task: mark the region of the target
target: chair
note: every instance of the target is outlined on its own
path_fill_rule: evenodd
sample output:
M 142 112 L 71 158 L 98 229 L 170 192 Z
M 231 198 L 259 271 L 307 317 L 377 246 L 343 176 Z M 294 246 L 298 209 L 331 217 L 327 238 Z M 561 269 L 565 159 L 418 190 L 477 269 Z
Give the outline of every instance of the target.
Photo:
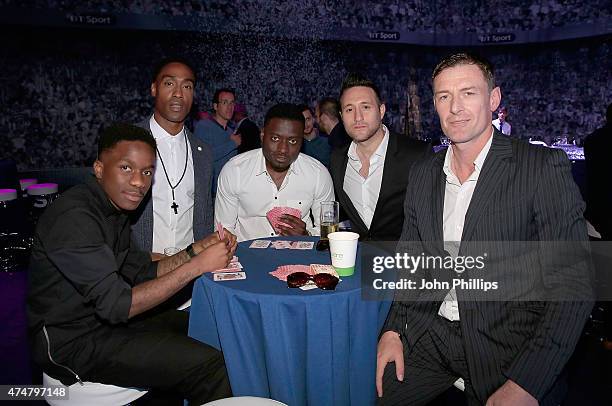
M 209 402 L 201 406 L 289 406 L 284 403 L 274 400 L 265 398 L 245 396 L 246 397 L 235 397 L 222 399 Z
M 45 396 L 46 402 L 52 406 L 111 406 L 126 405 L 145 395 L 148 390 L 137 388 L 126 388 L 110 385 L 92 382 L 83 382 L 83 386 L 78 382 L 68 387 L 69 398 L 60 400 L 58 399 L 49 399 Z M 47 387 L 52 386 L 65 386 L 61 382 L 43 373 L 43 386 Z

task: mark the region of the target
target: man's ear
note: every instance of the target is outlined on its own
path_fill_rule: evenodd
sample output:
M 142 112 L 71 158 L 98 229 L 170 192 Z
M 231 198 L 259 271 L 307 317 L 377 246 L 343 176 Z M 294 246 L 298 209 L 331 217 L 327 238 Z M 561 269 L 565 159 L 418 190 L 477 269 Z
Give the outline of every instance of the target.
M 493 112 L 497 110 L 501 102 L 501 97 L 502 97 L 501 93 L 501 89 L 499 87 L 495 87 L 491 92 L 490 97 L 490 108 L 491 112 Z
M 104 165 L 103 164 L 100 160 L 96 160 L 93 165 L 94 172 L 95 176 L 97 179 L 101 179 L 103 174 Z
M 380 104 L 379 109 L 381 120 L 383 119 L 386 112 L 386 105 L 383 103 Z
M 262 127 L 260 134 L 260 140 L 263 145 L 264 132 L 264 129 Z
M 155 83 L 153 82 L 150 87 L 150 92 L 152 97 L 156 97 L 157 91 L 157 87 Z

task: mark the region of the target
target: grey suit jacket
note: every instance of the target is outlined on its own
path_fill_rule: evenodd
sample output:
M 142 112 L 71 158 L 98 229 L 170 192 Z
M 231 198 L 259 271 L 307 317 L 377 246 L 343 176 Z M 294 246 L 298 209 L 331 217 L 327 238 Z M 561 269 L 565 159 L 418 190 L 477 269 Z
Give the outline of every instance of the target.
M 197 241 L 213 231 L 214 214 L 211 193 L 212 165 L 212 154 L 210 147 L 195 137 L 187 130 L 188 139 L 190 143 L 194 169 L 194 187 L 195 191 L 194 200 L 193 229 L 194 239 Z M 152 251 L 153 227 L 153 207 L 151 195 L 153 186 L 140 206 L 131 216 L 132 226 L 132 238 L 139 248 L 146 251 Z M 149 118 L 135 125 L 146 129 L 150 131 Z
M 457 289 L 461 329 L 471 382 L 479 401 L 484 404 L 489 396 L 509 378 L 517 383 L 540 401 L 549 393 L 573 351 L 592 306 L 588 255 L 573 263 L 563 263 L 540 248 L 547 241 L 553 241 L 569 247 L 588 248 L 583 202 L 572 177 L 569 160 L 563 151 L 536 146 L 502 136 L 496 130 L 490 150 L 483 165 L 473 196 L 466 214 L 459 255 L 469 255 L 470 245 L 485 242 L 530 241 L 536 246 L 529 263 L 533 269 L 521 269 L 520 265 L 526 254 L 518 244 L 508 245 L 516 250 L 509 255 L 510 265 L 504 269 L 506 278 L 533 299 L 487 301 L 475 300 L 470 291 Z M 405 203 L 405 219 L 401 241 L 411 241 L 416 254 L 445 256 L 443 241 L 443 212 L 446 177 L 443 171 L 445 151 L 416 163 L 411 171 Z M 384 329 L 401 332 L 408 347 L 412 347 L 434 319 L 447 290 L 401 294 L 396 297 Z M 444 278 L 455 272 L 437 272 L 435 277 Z M 525 277 L 532 278 L 525 284 Z

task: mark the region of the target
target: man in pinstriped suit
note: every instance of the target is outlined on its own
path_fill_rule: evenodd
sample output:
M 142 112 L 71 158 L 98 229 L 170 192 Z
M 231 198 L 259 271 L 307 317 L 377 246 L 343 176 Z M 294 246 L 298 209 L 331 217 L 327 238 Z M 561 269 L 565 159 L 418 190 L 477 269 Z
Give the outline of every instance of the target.
M 575 347 L 592 306 L 588 259 L 582 256 L 570 264 L 562 264 L 547 252 L 539 251 L 528 274 L 536 276 L 528 287 L 536 295 L 537 301 L 470 301 L 468 291 L 459 289 L 441 289 L 431 292 L 428 301 L 397 295 L 379 341 L 376 381 L 380 404 L 418 405 L 426 403 L 447 389 L 460 377 L 465 380 L 465 393 L 469 404 L 504 405 L 559 405 L 564 395 L 563 370 Z M 499 87 L 495 87 L 492 66 L 486 61 L 473 55 L 461 53 L 450 56 L 439 63 L 432 74 L 435 107 L 444 133 L 453 143 L 448 149 L 415 164 L 411 173 L 405 203 L 405 219 L 401 241 L 414 243 L 427 254 L 458 256 L 468 252 L 470 243 L 482 241 L 538 241 L 543 247 L 546 241 L 566 242 L 567 247 L 583 247 L 587 238 L 583 215 L 584 205 L 572 178 L 568 159 L 562 151 L 535 146 L 501 136 L 491 125 L 492 113 L 499 105 L 502 96 Z M 522 252 L 516 251 L 507 256 L 511 261 Z M 515 278 L 518 286 L 523 283 L 520 272 Z

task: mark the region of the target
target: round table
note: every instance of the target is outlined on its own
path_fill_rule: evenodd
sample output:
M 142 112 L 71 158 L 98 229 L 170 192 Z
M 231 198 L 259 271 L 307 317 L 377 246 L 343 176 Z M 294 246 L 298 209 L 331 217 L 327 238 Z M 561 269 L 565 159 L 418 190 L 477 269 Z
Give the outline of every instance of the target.
M 360 257 L 358 250 L 355 275 L 342 278 L 335 291 L 289 289 L 287 284 L 268 274 L 280 265 L 317 263 L 330 264 L 329 252 L 302 250 L 253 249 L 249 248 L 251 241 L 239 243 L 236 253 L 246 272 L 247 280 L 214 282 L 211 274 L 205 274 L 197 280 L 194 286 L 190 318 L 189 335 L 223 351 L 234 396 L 257 396 L 275 399 L 293 406 L 306 405 L 373 405 L 376 399 L 375 388 L 376 347 L 379 333 L 390 306 L 390 302 L 367 300 L 361 298 Z M 279 237 L 270 239 L 310 241 L 317 242 L 317 237 L 288 238 Z

